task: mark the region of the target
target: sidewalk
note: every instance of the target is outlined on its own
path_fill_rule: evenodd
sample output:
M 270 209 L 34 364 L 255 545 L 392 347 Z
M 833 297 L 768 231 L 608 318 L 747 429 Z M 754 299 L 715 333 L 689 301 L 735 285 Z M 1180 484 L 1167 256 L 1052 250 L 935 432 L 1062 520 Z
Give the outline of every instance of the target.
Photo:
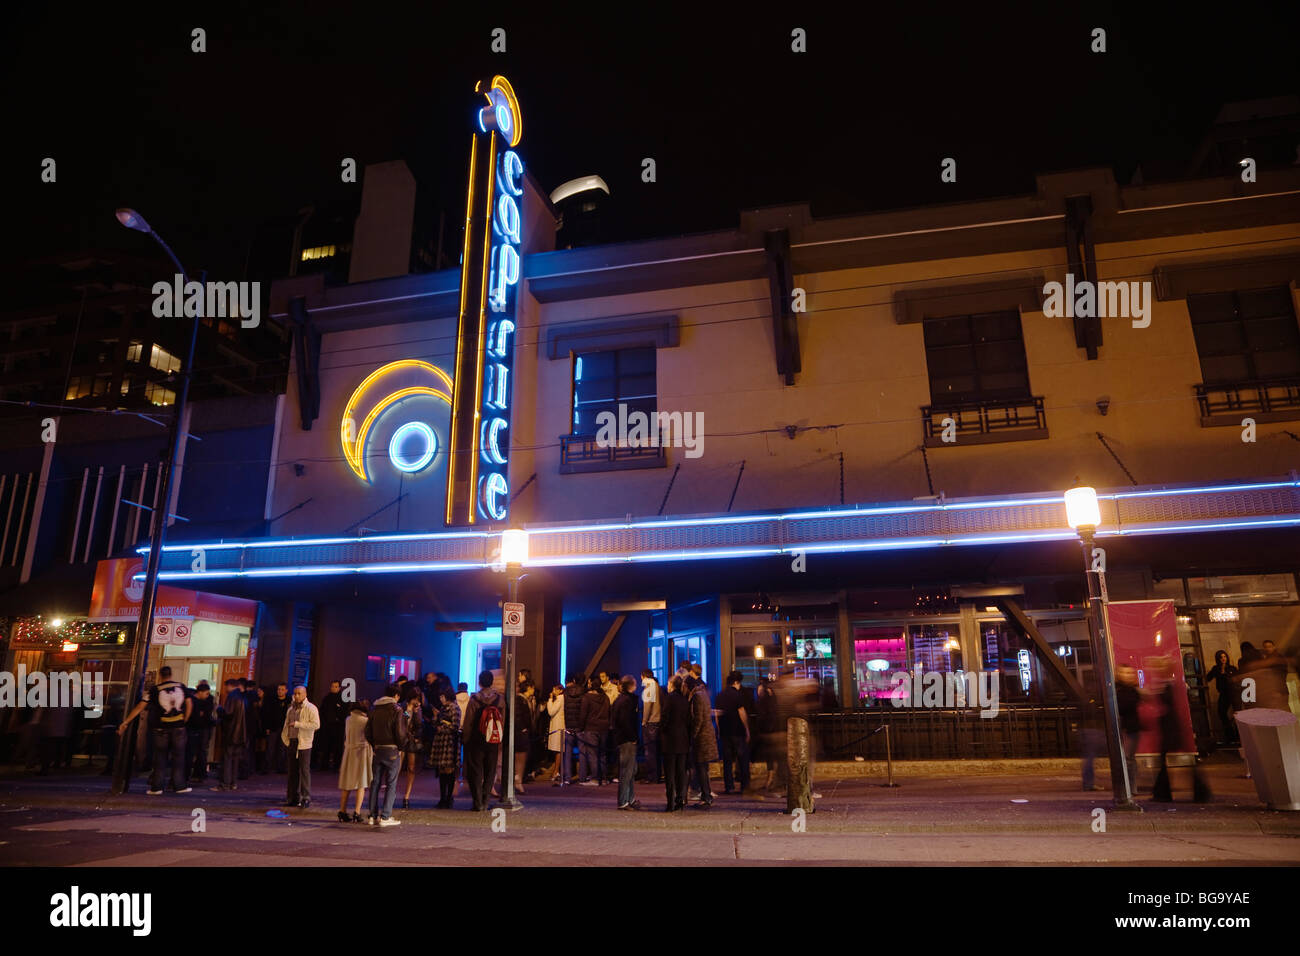
M 492 865 L 518 853 L 521 862 L 551 862 L 559 865 L 801 862 L 854 864 L 981 863 L 1237 863 L 1271 865 L 1300 863 L 1300 814 L 1265 810 L 1238 762 L 1223 759 L 1203 767 L 1215 795 L 1213 802 L 1159 804 L 1140 797 L 1145 813 L 1112 812 L 1110 791 L 1083 793 L 1075 773 L 990 773 L 966 776 L 913 775 L 906 764 L 895 764 L 896 788 L 885 788 L 878 779 L 847 775 L 858 767 L 818 764 L 816 811 L 801 822 L 784 813 L 785 797 L 723 796 L 718 781 L 713 809 L 663 813 L 663 788 L 638 783 L 639 813 L 616 810 L 616 786 L 556 788 L 547 783 L 525 785 L 522 810 L 502 817 L 506 832 L 492 829 L 493 814 L 468 812 L 469 796 L 461 794 L 453 811 L 432 810 L 437 786 L 433 773 L 417 777 L 411 810 L 394 812 L 404 825 L 384 830 L 338 822 L 333 774 L 313 774 L 313 807 L 268 818 L 284 799 L 285 776 L 254 777 L 234 793 L 212 793 L 204 785 L 185 795 L 145 796 L 142 778 L 133 778 L 131 793 L 109 795 L 109 777 L 81 770 L 41 777 L 0 775 L 0 865 L 79 863 L 138 865 L 165 860 L 201 865 L 230 863 L 368 865 L 404 847 L 446 851 L 439 863 Z M 191 821 L 200 808 L 207 822 L 204 834 L 192 834 Z M 1105 809 L 1105 832 L 1095 830 L 1097 808 Z

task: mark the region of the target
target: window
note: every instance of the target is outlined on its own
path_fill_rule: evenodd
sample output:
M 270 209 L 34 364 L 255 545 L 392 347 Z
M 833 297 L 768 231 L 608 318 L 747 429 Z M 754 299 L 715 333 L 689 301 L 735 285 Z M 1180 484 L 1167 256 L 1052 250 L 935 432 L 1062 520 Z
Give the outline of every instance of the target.
M 599 428 L 596 417 L 606 410 L 619 417 L 619 404 L 627 405 L 626 415 L 639 410 L 652 417 L 657 408 L 655 349 L 651 347 L 578 353 L 574 360 L 572 433 L 576 435 L 595 435 Z
M 924 337 L 932 404 L 938 406 L 977 402 L 1022 401 L 1030 399 L 1030 388 L 1019 313 L 1013 310 L 929 320 L 924 323 Z
M 100 374 L 93 377 L 91 394 L 95 396 L 107 395 L 110 391 L 111 381 L 111 375 L 107 374 Z
M 76 376 L 69 379 L 67 389 L 65 395 L 65 401 L 70 401 L 85 397 L 91 394 L 92 382 L 92 377 L 88 376 Z
M 151 367 L 162 371 L 169 372 L 179 371 L 181 366 L 179 358 L 164 350 L 155 344 L 152 348 L 150 363 Z
M 124 376 L 121 383 L 120 390 L 121 395 L 128 395 L 131 388 L 131 380 L 129 376 Z
M 367 657 L 365 674 L 367 681 L 378 681 L 386 679 L 385 657 L 372 655 Z
M 156 383 L 146 383 L 145 394 L 147 399 L 154 404 L 164 406 L 174 404 L 175 400 L 175 393 L 170 389 L 168 389 Z
M 139 342 L 132 342 L 129 346 L 127 352 L 126 361 L 139 363 L 142 359 L 143 349 L 143 343 Z
M 333 257 L 336 253 L 336 247 L 333 245 L 313 247 L 302 250 L 301 257 L 301 261 L 308 261 L 318 259 Z
M 1285 286 L 1243 291 L 1187 295 L 1187 301 L 1203 377 L 1206 384 L 1253 382 L 1300 377 L 1300 335 L 1289 289 Z

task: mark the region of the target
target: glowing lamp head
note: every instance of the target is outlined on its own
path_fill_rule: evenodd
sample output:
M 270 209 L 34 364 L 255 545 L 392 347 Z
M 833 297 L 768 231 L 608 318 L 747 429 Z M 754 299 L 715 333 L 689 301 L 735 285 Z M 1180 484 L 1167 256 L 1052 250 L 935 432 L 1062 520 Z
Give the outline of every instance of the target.
M 1068 524 L 1077 531 L 1082 528 L 1096 528 L 1100 523 L 1100 513 L 1097 495 L 1094 488 L 1083 486 L 1070 489 L 1064 495 Z
M 63 619 L 57 617 L 52 619 L 50 623 L 52 627 L 57 628 L 61 627 L 64 623 Z
M 116 217 L 121 224 L 126 227 L 141 232 L 148 233 L 152 231 L 149 225 L 137 211 L 126 207 L 117 209 L 115 213 Z
M 501 551 L 501 558 L 507 566 L 522 566 L 528 558 L 529 551 L 528 532 L 521 529 L 509 529 L 502 532 Z

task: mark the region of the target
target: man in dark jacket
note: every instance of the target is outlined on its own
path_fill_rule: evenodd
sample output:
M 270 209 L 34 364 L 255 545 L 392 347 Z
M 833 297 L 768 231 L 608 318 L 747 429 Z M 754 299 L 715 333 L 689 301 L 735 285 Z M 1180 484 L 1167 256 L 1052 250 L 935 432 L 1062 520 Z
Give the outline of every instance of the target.
M 319 709 L 322 726 L 323 745 L 314 746 L 314 756 L 318 754 L 317 761 L 317 768 L 329 771 L 337 770 L 341 762 L 344 740 L 345 726 L 349 708 L 343 700 L 340 681 L 333 681 L 330 685 L 330 691 L 323 699 Z
M 249 779 L 255 769 L 259 773 L 265 773 L 265 754 L 258 754 L 258 744 L 262 742 L 261 704 L 258 694 L 258 687 L 250 680 L 241 677 L 238 681 L 239 692 L 243 698 L 247 736 L 246 745 L 242 754 L 239 769 L 239 779 L 244 780 Z
M 208 768 L 208 754 L 214 720 L 215 701 L 210 694 L 210 685 L 205 681 L 200 681 L 191 700 L 191 713 L 186 723 L 187 737 L 187 761 L 192 782 L 205 782 Z
M 750 737 L 750 722 L 755 715 L 753 710 L 746 707 L 747 699 L 742 686 L 743 675 L 738 671 L 734 671 L 727 675 L 725 688 L 716 696 L 715 707 L 719 711 L 718 726 L 722 752 L 724 794 L 735 794 L 737 781 L 741 791 L 748 790 L 750 783 L 750 766 L 748 748 Z M 736 772 L 733 779 L 733 764 Z
M 224 695 L 217 715 L 219 736 L 222 752 L 220 785 L 211 789 L 215 791 L 237 790 L 236 777 L 247 749 L 248 739 L 245 696 L 237 679 L 228 679 L 224 685 Z
M 503 723 L 505 699 L 493 686 L 494 674 L 485 670 L 479 676 L 479 690 L 469 698 L 464 725 L 465 774 L 472 800 L 472 811 L 486 811 L 489 790 L 495 777 L 505 730 Z M 487 732 L 498 738 L 496 743 L 491 743 Z
M 641 808 L 634 795 L 634 784 L 639 725 L 637 703 L 635 693 L 636 679 L 629 675 L 624 675 L 619 683 L 619 692 L 611 707 L 611 728 L 618 755 L 618 809 L 623 810 L 633 810 Z
M 717 740 L 714 724 L 712 703 L 708 687 L 697 672 L 699 665 L 693 665 L 689 691 L 691 746 L 691 754 L 695 769 L 696 784 L 701 797 L 695 807 L 706 810 L 712 806 L 713 800 L 709 777 L 710 763 L 719 760 Z
M 570 675 L 564 689 L 564 719 L 565 729 L 563 742 L 561 770 L 562 771 L 561 784 L 567 787 L 573 780 L 573 753 L 578 741 L 578 734 L 581 724 L 581 710 L 582 700 L 586 690 L 586 674 L 580 672 L 575 675 Z
M 375 701 L 365 728 L 365 738 L 373 749 L 372 776 L 369 798 L 369 826 L 398 826 L 402 822 L 392 818 L 402 754 L 410 739 L 406 717 L 398 700 L 398 685 L 390 683 L 385 690 L 385 695 Z M 387 785 L 382 810 L 379 803 L 380 787 Z
M 663 757 L 666 795 L 666 812 L 673 812 L 684 808 L 687 796 L 686 785 L 686 767 L 688 754 L 690 749 L 689 708 L 688 702 L 682 692 L 682 679 L 675 674 L 669 679 L 668 692 L 663 695 L 660 704 L 660 749 Z
M 600 687 L 598 679 L 593 677 L 588 680 L 588 689 L 582 698 L 578 724 L 580 752 L 580 786 L 597 786 L 603 783 L 602 765 L 603 759 L 603 742 L 609 730 L 609 698 Z
M 281 683 L 276 686 L 275 695 L 264 700 L 262 707 L 262 727 L 267 739 L 267 759 L 269 770 L 275 773 L 287 773 L 287 749 L 281 739 L 280 735 L 290 703 L 287 684 Z

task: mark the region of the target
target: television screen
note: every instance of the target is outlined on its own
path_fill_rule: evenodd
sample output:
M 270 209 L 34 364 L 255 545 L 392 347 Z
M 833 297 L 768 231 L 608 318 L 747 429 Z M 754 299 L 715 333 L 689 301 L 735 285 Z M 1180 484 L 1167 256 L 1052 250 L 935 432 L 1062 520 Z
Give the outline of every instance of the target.
M 796 652 L 798 659 L 833 657 L 833 640 L 829 637 L 804 637 L 797 638 L 795 644 Z

